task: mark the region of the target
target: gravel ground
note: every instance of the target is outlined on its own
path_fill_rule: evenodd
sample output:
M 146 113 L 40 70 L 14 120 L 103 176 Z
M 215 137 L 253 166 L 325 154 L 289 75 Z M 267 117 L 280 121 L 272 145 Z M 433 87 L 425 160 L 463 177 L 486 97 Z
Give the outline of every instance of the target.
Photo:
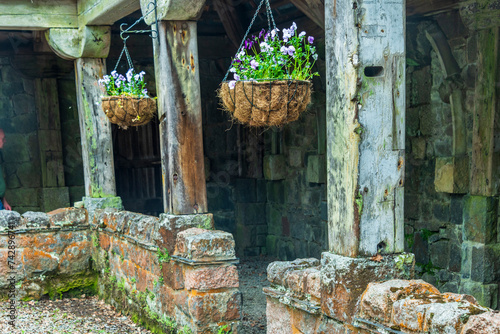
M 95 296 L 89 297 L 84 297 L 51 301 L 47 300 L 23 302 L 18 302 L 17 307 L 18 312 L 15 329 L 8 325 L 7 308 L 9 304 L 5 302 L 0 303 L 0 334 L 66 334 L 70 333 L 83 334 L 144 334 L 152 332 L 138 326 L 127 317 L 115 311 L 113 307 L 104 303 Z M 262 292 L 262 288 L 269 285 L 266 274 L 267 265 L 273 260 L 263 258 L 250 258 L 241 260 L 238 266 L 243 303 L 242 318 L 240 329 L 240 334 L 266 334 L 266 298 Z

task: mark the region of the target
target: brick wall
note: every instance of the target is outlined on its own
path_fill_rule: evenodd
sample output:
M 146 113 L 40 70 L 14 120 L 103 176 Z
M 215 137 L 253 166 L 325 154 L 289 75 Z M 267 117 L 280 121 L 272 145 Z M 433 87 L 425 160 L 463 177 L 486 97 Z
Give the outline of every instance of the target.
M 114 209 L 97 210 L 89 220 L 86 209 L 66 208 L 47 213 L 29 212 L 22 215 L 14 211 L 0 211 L 0 298 L 6 299 L 13 286 L 20 299 L 25 300 L 98 293 L 101 298 L 126 314 L 130 314 L 134 321 L 154 330 L 167 333 L 182 329 L 187 333 L 217 333 L 223 327 L 236 333 L 241 315 L 241 299 L 233 236 L 227 232 L 213 231 L 213 215 L 191 215 L 175 216 L 162 214 L 160 218 Z M 8 259 L 14 245 L 13 269 L 9 267 Z M 9 280 L 12 271 L 13 279 Z

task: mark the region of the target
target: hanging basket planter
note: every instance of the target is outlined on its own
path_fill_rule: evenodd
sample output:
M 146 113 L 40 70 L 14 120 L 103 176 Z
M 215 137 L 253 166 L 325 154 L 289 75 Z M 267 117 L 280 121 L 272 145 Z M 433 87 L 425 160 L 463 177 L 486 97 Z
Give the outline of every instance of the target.
M 243 124 L 255 127 L 262 127 L 281 126 L 290 122 L 297 120 L 300 115 L 311 101 L 311 82 L 303 80 L 267 80 L 263 81 L 236 81 L 231 89 L 229 82 L 223 82 L 218 93 L 222 103 L 223 109 L 229 112 L 232 118 Z
M 273 18 L 271 6 L 268 0 L 261 0 L 239 47 L 219 88 L 218 93 L 223 109 L 229 112 L 232 119 L 244 124 L 254 127 L 278 127 L 298 119 L 301 113 L 305 111 L 311 100 L 312 77 L 320 75 L 312 69 L 318 57 L 313 36 L 307 36 L 307 32 L 299 30 L 295 22 L 288 28 L 278 29 Z M 268 30 L 263 29 L 247 39 L 253 24 L 261 8 L 264 4 L 268 22 Z
M 157 107 L 156 100 L 152 98 L 141 98 L 126 96 L 106 96 L 102 98 L 102 108 L 104 112 L 109 119 L 111 123 L 116 124 L 120 127 L 125 129 L 130 126 L 139 126 L 147 124 L 153 118 L 157 111 Z

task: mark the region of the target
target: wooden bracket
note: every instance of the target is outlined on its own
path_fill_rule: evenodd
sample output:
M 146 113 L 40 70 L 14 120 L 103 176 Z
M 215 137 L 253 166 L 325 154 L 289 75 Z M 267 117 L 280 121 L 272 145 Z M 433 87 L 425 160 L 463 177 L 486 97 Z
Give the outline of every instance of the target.
M 46 38 L 52 50 L 60 57 L 64 59 L 71 60 L 84 57 L 87 58 L 107 58 L 109 53 L 111 36 L 111 28 L 108 26 L 84 26 L 78 29 L 52 28 L 46 31 Z
M 163 20 L 184 20 L 188 21 L 193 20 L 198 20 L 202 13 L 205 4 L 205 0 L 157 0 L 157 17 L 158 21 Z M 142 14 L 144 15 L 144 20 L 146 24 L 151 25 L 155 22 L 154 11 L 151 11 L 151 0 L 140 0 Z

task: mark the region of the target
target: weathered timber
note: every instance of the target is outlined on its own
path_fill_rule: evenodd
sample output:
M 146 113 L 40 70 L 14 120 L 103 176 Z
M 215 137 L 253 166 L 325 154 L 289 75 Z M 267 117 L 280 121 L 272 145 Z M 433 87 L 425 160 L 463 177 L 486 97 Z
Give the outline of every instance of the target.
M 460 2 L 455 0 L 406 0 L 406 16 L 422 16 L 434 14 L 441 12 L 452 10 L 458 8 Z
M 80 27 L 86 25 L 111 25 L 117 21 L 140 9 L 140 3 L 136 0 L 79 0 L 77 8 L 79 23 Z
M 236 48 L 240 46 L 242 38 L 244 37 L 244 29 L 241 24 L 241 20 L 238 18 L 238 14 L 234 7 L 233 1 L 229 0 L 214 0 L 213 5 L 223 25 L 228 37 Z
M 329 242 L 331 251 L 344 256 L 372 255 L 378 252 L 390 253 L 403 251 L 403 213 L 402 190 L 404 185 L 405 89 L 405 64 L 404 41 L 405 28 L 404 1 L 399 0 L 388 3 L 358 3 L 355 9 L 349 1 L 327 0 L 325 5 L 327 78 L 327 136 L 329 145 L 327 149 L 328 185 Z
M 108 26 L 84 26 L 78 29 L 66 29 L 54 28 L 46 31 L 46 38 L 52 50 L 60 57 L 64 59 L 71 60 L 79 58 L 105 58 L 109 55 L 111 36 L 111 28 Z
M 106 70 L 103 59 L 91 58 L 79 58 L 75 62 L 78 110 L 82 147 L 82 155 L 84 167 L 85 185 L 86 196 L 95 198 L 116 196 L 116 190 L 112 143 L 110 122 L 102 110 L 100 105 L 103 92 L 97 81 L 105 74 Z
M 156 12 L 158 20 L 197 20 L 201 15 L 205 5 L 205 0 L 157 0 L 157 10 Z M 155 12 L 150 10 L 154 9 L 151 4 L 151 0 L 140 0 L 141 9 L 144 16 L 144 21 L 150 26 L 155 20 Z
M 73 28 L 78 27 L 78 21 L 76 7 L 76 1 L 72 0 L 39 0 L 35 1 L 27 0 L 4 0 L 0 2 L 0 30 L 24 29 L 37 30 L 42 30 L 53 27 L 68 28 Z
M 159 26 L 158 39 L 153 40 L 160 126 L 163 186 L 165 211 L 174 214 L 187 214 L 207 212 L 206 186 L 205 181 L 202 128 L 200 88 L 197 43 L 197 23 L 193 21 L 160 21 Z
M 497 190 L 493 188 L 496 183 L 494 171 L 497 167 L 493 165 L 494 159 L 494 130 L 495 118 L 499 117 L 497 109 L 497 85 L 499 78 L 498 64 L 499 60 L 498 54 L 499 48 L 499 27 L 483 30 L 478 32 L 478 79 L 476 83 L 475 100 L 473 118 L 473 125 L 471 174 L 470 191 L 471 195 L 493 196 Z
M 324 30 L 325 28 L 325 11 L 324 0 L 291 0 L 292 3 L 310 19 L 320 27 Z
M 500 0 L 472 0 L 468 1 L 459 1 L 460 9 L 460 15 L 464 24 L 471 30 L 477 30 L 493 28 L 500 26 Z
M 57 83 L 57 79 L 35 79 L 35 86 L 36 108 L 38 120 L 38 138 L 42 172 L 42 184 L 44 188 L 49 187 L 65 187 L 62 145 L 60 121 L 58 96 Z
M 465 118 L 463 110 L 463 99 L 461 90 L 456 83 L 456 77 L 461 71 L 457 61 L 451 52 L 451 48 L 444 33 L 437 25 L 433 24 L 426 31 L 426 36 L 430 43 L 438 58 L 443 71 L 449 80 L 445 82 L 449 85 L 449 90 L 451 93 L 449 97 L 452 110 L 453 130 L 453 145 L 452 156 L 462 156 L 466 154 L 467 147 L 466 142 L 466 135 Z

